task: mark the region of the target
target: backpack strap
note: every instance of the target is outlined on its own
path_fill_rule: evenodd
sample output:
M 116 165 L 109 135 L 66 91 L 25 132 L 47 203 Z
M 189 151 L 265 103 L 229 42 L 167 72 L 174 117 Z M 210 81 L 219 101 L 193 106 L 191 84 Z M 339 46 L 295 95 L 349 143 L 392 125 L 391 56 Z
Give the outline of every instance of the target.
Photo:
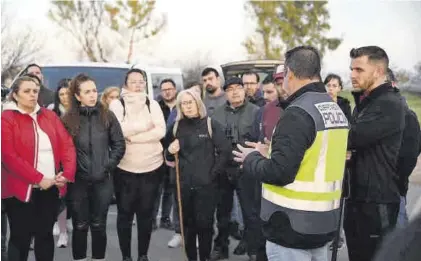
M 124 100 L 121 96 L 120 98 L 120 101 L 123 107 L 123 118 L 126 114 L 125 101 Z
M 149 113 L 151 113 L 150 106 L 150 101 L 148 96 L 146 96 L 146 105 L 148 109 Z
M 213 132 L 212 130 L 212 126 L 211 122 L 212 122 L 210 117 L 207 117 L 207 124 L 208 132 L 211 139 L 212 137 Z

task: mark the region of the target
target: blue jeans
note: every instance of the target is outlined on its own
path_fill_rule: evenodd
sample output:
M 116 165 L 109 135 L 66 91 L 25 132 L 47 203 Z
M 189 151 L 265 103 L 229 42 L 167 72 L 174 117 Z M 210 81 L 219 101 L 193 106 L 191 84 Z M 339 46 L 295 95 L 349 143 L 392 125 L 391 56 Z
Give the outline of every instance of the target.
M 291 261 L 328 261 L 328 244 L 320 248 L 312 249 L 299 249 L 287 248 L 268 241 L 266 243 L 266 253 L 269 261 L 282 261 L 286 260 Z
M 407 226 L 408 224 L 408 217 L 406 207 L 406 198 L 401 196 L 400 200 L 399 213 L 398 215 L 396 227 L 399 228 L 403 228 Z

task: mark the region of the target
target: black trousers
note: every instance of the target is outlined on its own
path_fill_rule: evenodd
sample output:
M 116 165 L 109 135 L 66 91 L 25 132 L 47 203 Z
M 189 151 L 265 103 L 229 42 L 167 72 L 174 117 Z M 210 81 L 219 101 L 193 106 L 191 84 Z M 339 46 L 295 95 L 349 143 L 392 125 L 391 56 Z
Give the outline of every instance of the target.
M 395 228 L 396 223 L 399 210 L 399 203 L 393 204 L 383 204 L 367 203 L 353 202 L 348 200 L 345 204 L 344 217 L 344 226 L 349 258 L 350 261 L 370 261 L 372 260 L 382 241 L 386 234 Z
M 8 261 L 27 261 L 32 237 L 35 239 L 34 244 L 35 259 L 38 261 L 52 261 L 54 258 L 54 240 L 52 231 L 56 216 L 58 205 L 58 190 L 55 186 L 47 190 L 33 189 L 30 201 L 26 203 L 14 198 L 5 199 L 6 208 L 6 212 L 8 216 L 10 225 L 10 237 L 8 249 Z
M 160 205 L 162 206 L 161 211 L 161 220 L 170 219 L 171 210 L 173 205 L 173 195 L 174 187 L 172 183 L 170 181 L 170 167 L 164 165 L 165 174 L 163 176 L 159 188 L 158 196 L 155 201 L 153 218 L 154 217 L 155 219 L 157 215 L 159 210 Z M 161 200 L 162 197 L 162 202 Z
M 101 181 L 92 182 L 84 180 L 76 180 L 72 187 L 71 192 L 69 195 L 71 201 L 73 230 L 72 239 L 72 253 L 75 260 L 83 259 L 87 257 L 87 240 L 89 228 L 91 232 L 92 244 L 92 259 L 104 259 L 105 257 L 107 242 L 106 228 L 108 211 L 112 196 L 112 180 L 108 177 Z
M 137 218 L 138 240 L 138 256 L 146 256 L 148 251 L 152 230 L 153 213 L 155 200 L 158 196 L 158 191 L 161 179 L 165 171 L 163 165 L 156 170 L 146 173 L 137 174 L 118 169 L 114 173 L 114 186 L 117 204 L 118 213 L 117 218 L 117 229 L 120 247 L 123 258 L 131 257 L 131 248 L 132 226 L 133 219 L 135 213 Z
M 185 233 L 185 247 L 188 259 L 191 260 L 197 260 L 197 255 L 196 238 L 198 238 L 199 244 L 199 256 L 201 261 L 209 260 L 212 247 L 213 223 L 217 200 L 216 201 L 217 187 L 214 183 L 209 185 L 193 188 L 187 187 L 183 187 L 181 191 L 183 218 L 183 222 Z
M 260 218 L 261 186 L 259 181 L 255 179 L 250 175 L 241 175 L 234 179 L 228 179 L 228 175 L 222 175 L 219 180 L 219 201 L 217 207 L 218 235 L 215 240 L 215 248 L 221 248 L 225 251 L 227 251 L 229 243 L 229 227 L 231 216 L 231 212 L 233 205 L 233 195 L 235 189 L 239 199 L 244 222 L 244 239 L 247 244 L 247 251 L 249 255 L 256 255 L 261 243 L 261 222 Z

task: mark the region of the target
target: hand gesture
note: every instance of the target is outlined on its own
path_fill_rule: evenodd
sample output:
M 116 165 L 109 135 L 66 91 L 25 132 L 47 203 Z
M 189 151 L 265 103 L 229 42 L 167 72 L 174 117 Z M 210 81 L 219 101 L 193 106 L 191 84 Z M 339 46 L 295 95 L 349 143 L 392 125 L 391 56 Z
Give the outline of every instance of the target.
M 61 187 L 63 187 L 68 181 L 63 175 L 62 177 L 63 172 L 60 172 L 57 176 L 56 174 L 55 181 L 55 185 L 60 188 Z
M 267 138 L 264 139 L 264 143 L 258 142 L 259 143 L 251 142 L 246 141 L 245 143 L 246 145 L 255 149 L 263 156 L 267 158 L 269 153 L 269 148 L 270 142 Z
M 51 186 L 55 185 L 55 181 L 54 179 L 46 178 L 44 177 L 39 184 L 39 186 L 40 186 L 42 190 L 46 190 L 50 188 Z
M 175 154 L 179 152 L 180 148 L 179 141 L 180 140 L 176 139 L 169 145 L 168 150 L 171 154 Z

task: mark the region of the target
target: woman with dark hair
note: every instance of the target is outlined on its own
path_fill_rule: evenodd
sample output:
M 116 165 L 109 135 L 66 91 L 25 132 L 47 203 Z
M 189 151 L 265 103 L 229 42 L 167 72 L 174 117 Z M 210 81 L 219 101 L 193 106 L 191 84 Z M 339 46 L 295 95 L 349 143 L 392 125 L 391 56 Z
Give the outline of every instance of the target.
M 48 109 L 50 109 L 56 113 L 59 117 L 63 117 L 66 111 L 68 111 L 71 105 L 69 95 L 69 87 L 71 79 L 67 78 L 62 78 L 58 83 L 57 89 L 55 93 L 55 97 L 54 102 L 48 106 Z
M 163 148 L 160 141 L 165 136 L 166 128 L 164 117 L 158 102 L 149 99 L 145 91 L 146 83 L 145 73 L 138 69 L 130 69 L 126 75 L 125 85 L 121 93 L 121 99 L 112 101 L 109 108 L 115 113 L 121 124 L 123 133 L 126 140 L 126 153 L 114 173 L 114 185 L 118 211 L 117 222 L 117 229 L 121 251 L 124 261 L 132 261 L 131 254 L 132 223 L 135 213 L 137 218 L 138 254 L 138 261 L 148 261 L 147 256 L 152 230 L 154 204 L 158 195 L 160 182 L 165 172 L 163 154 Z
M 24 261 L 28 259 L 28 254 L 32 237 L 35 237 L 35 257 L 37 261 L 52 261 L 54 257 L 54 249 L 53 226 L 57 215 L 59 199 L 66 193 L 66 183 L 74 179 L 76 164 L 75 149 L 71 138 L 59 118 L 52 112 L 39 106 L 37 102 L 40 89 L 39 85 L 33 78 L 25 76 L 17 79 L 11 89 L 10 97 L 11 102 L 5 106 L 1 118 L 2 126 L 1 131 L 2 177 L 1 190 L 10 224 L 10 238 L 8 250 L 8 260 Z M 61 167 L 62 171 L 58 171 Z
M 74 183 L 69 198 L 71 205 L 73 217 L 72 251 L 74 260 L 87 260 L 87 241 L 88 231 L 90 228 L 92 241 L 92 260 L 104 260 L 105 256 L 107 240 L 106 229 L 107 214 L 112 195 L 112 182 L 110 178 L 110 174 L 120 161 L 125 152 L 125 142 L 120 125 L 114 114 L 98 102 L 98 94 L 94 80 L 87 75 L 79 74 L 70 83 L 71 108 L 63 117 L 63 121 L 67 129 L 73 138 L 77 153 L 77 169 Z
M 53 233 L 55 236 L 59 236 L 57 243 L 57 247 L 62 248 L 67 247 L 68 241 L 68 235 L 67 233 L 71 226 L 67 224 L 67 220 L 70 219 L 71 214 L 66 207 L 67 200 L 63 198 L 60 204 L 59 213 L 57 221 L 54 226 Z M 72 79 L 63 78 L 65 79 L 60 80 L 58 84 L 57 90 L 55 93 L 55 98 L 54 103 L 49 105 L 47 108 L 55 112 L 58 117 L 64 116 L 65 112 L 69 110 L 70 106 L 69 91 L 69 84 Z
M 339 96 L 339 94 L 343 89 L 343 84 L 340 76 L 335 74 L 330 74 L 325 78 L 324 82 L 327 92 L 331 97 L 338 105 L 341 108 L 345 115 L 348 120 L 349 121 L 351 117 L 351 110 L 350 101 L 347 99 L 343 97 Z

